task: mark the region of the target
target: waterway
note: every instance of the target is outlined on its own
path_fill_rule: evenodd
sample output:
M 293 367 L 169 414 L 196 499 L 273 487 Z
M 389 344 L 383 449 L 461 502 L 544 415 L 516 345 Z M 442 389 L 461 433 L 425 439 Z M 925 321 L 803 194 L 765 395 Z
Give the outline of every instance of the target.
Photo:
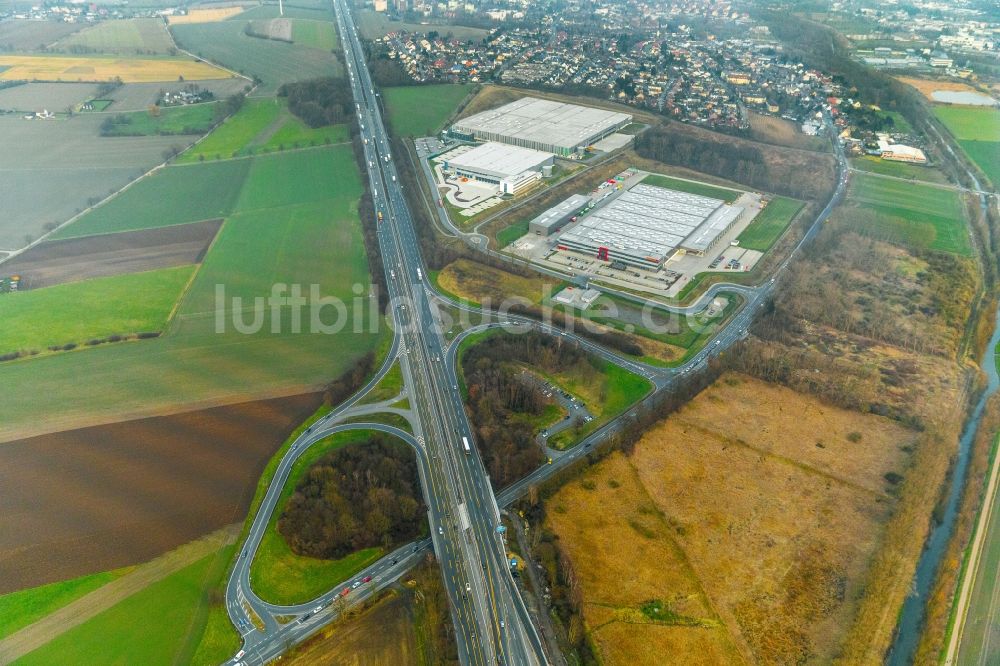
M 971 413 L 964 427 L 943 513 L 941 522 L 933 527 L 918 564 L 912 585 L 910 594 L 905 601 L 900 617 L 897 636 L 886 663 L 890 666 L 906 666 L 912 662 L 915 650 L 920 638 L 924 618 L 925 604 L 934 581 L 934 577 L 952 534 L 965 481 L 973 441 L 981 419 L 987 399 L 1000 388 L 995 351 L 1000 341 L 1000 310 L 998 310 L 995 330 L 982 359 L 981 366 L 988 379 L 987 386 Z
M 978 106 L 996 106 L 1000 104 L 997 100 L 990 96 L 976 92 L 966 91 L 956 91 L 938 90 L 932 92 L 931 96 L 934 101 L 951 104 L 969 105 Z

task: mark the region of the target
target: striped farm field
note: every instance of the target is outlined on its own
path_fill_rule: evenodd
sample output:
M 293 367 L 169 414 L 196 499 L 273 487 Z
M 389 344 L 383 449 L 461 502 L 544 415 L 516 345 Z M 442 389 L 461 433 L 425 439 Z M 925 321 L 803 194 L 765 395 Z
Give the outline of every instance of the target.
M 131 19 L 105 21 L 69 36 L 56 43 L 53 50 L 60 51 L 72 50 L 76 46 L 78 53 L 131 54 L 164 54 L 170 52 L 173 42 L 162 20 L 153 18 L 137 18 Z
M 0 54 L 0 80 L 59 81 L 108 81 L 119 77 L 124 83 L 132 83 L 178 81 L 181 77 L 188 81 L 231 78 L 229 73 L 205 62 L 184 58 L 130 58 L 39 55 L 20 55 Z
M 996 187 L 1000 187 L 1000 109 L 994 108 L 950 105 L 946 106 L 936 105 L 933 110 L 937 116 L 947 127 L 956 138 L 961 148 L 972 161 L 976 163 Z
M 172 25 L 181 24 L 203 23 L 223 21 L 241 13 L 244 9 L 239 6 L 233 6 L 231 7 L 225 7 L 202 9 L 191 9 L 184 15 L 177 15 L 168 17 L 168 23 Z

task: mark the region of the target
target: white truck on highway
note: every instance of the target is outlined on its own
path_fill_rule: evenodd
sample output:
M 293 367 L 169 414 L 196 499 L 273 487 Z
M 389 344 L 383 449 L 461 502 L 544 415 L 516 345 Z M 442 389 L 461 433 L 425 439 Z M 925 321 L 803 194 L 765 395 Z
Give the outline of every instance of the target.
M 422 269 L 418 267 L 417 270 L 417 277 L 418 281 L 422 281 L 423 278 Z
M 471 449 L 468 438 L 465 436 L 462 437 L 463 444 L 463 448 L 466 455 L 472 454 L 471 453 Z

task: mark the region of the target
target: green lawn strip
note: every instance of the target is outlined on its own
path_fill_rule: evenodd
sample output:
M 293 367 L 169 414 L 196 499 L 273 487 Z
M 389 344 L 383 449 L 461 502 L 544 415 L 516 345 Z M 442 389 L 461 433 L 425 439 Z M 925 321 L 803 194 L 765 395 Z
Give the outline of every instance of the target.
M 361 415 L 347 419 L 345 423 L 379 423 L 398 428 L 413 435 L 412 427 L 409 422 L 401 415 L 389 412 L 380 412 L 375 414 Z
M 287 501 L 310 466 L 328 453 L 347 445 L 365 443 L 371 432 L 360 430 L 336 433 L 312 445 L 296 461 L 284 486 L 251 565 L 251 575 L 254 591 L 263 599 L 272 603 L 285 604 L 304 603 L 324 593 L 381 557 L 383 548 L 366 548 L 337 560 L 327 560 L 297 555 L 291 551 L 284 538 L 277 532 L 276 525 Z
M 292 40 L 297 44 L 329 51 L 335 49 L 337 45 L 337 37 L 333 23 L 326 21 L 299 19 L 293 19 L 292 24 Z
M 138 111 L 108 116 L 115 122 L 106 130 L 102 129 L 102 135 L 107 136 L 193 135 L 206 133 L 215 124 L 216 102 L 173 107 L 157 108 L 152 111 Z
M 250 167 L 250 161 L 239 160 L 212 164 L 166 167 L 140 180 L 109 201 L 53 234 L 53 240 L 175 225 L 227 216 L 232 210 Z
M 737 191 L 712 185 L 656 174 L 650 174 L 645 177 L 642 182 L 648 185 L 681 191 L 722 200 L 731 203 L 739 197 L 741 193 Z
M 502 229 L 495 234 L 499 248 L 503 248 L 517 240 L 529 232 L 529 220 L 523 220 L 510 225 Z
M 106 572 L 96 573 L 2 595 L 0 595 L 0 638 L 6 637 L 54 612 L 81 597 L 130 572 L 134 567 L 127 567 Z
M 196 266 L 188 265 L 139 273 L 97 278 L 27 291 L 0 298 L 0 319 L 6 323 L 0 330 L 0 349 L 4 352 L 23 350 L 43 351 L 50 346 L 72 343 L 82 345 L 92 340 L 114 335 L 126 336 L 143 332 L 160 331 L 166 324 L 174 305 L 196 270 Z
M 172 664 L 179 655 L 199 608 L 205 601 L 205 591 L 215 583 L 211 575 L 212 563 L 219 554 L 212 554 L 172 574 L 129 597 L 78 626 L 69 630 L 45 645 L 14 662 L 21 665 L 78 664 Z
M 738 237 L 740 247 L 766 252 L 772 247 L 804 205 L 804 202 L 779 196 L 770 201 L 757 215 Z
M 913 180 L 938 183 L 945 183 L 946 179 L 943 173 L 936 168 L 907 163 L 884 160 L 874 156 L 864 156 L 850 160 L 851 166 L 860 171 Z
M 239 635 L 234 628 L 224 604 L 220 603 L 210 605 L 201 638 L 189 663 L 195 666 L 214 666 L 223 663 L 234 655 L 240 649 L 241 641 Z
M 390 124 L 396 135 L 404 137 L 430 136 L 440 129 L 473 87 L 468 84 L 436 84 L 432 85 L 391 87 L 383 89 L 383 96 L 389 116 Z
M 403 384 L 403 378 L 401 368 L 397 361 L 377 384 L 372 389 L 362 401 L 362 404 L 367 404 L 376 403 L 396 397 L 401 391 Z
M 178 158 L 178 162 L 192 162 L 225 159 L 241 155 L 256 137 L 278 118 L 284 107 L 284 101 L 274 98 L 255 99 L 247 100 L 237 113 L 231 116 L 202 141 L 192 147 Z

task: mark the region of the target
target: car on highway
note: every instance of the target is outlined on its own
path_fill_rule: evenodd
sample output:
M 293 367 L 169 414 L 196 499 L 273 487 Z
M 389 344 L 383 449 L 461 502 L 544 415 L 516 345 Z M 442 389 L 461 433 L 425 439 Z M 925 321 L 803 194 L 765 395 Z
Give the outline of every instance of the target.
M 439 533 L 439 535 L 443 535 L 443 527 L 439 525 L 438 531 Z
M 372 581 L 372 576 L 370 575 L 366 576 L 362 579 L 363 584 L 364 583 L 368 583 Z
M 357 581 L 355 581 L 352 586 L 352 589 L 355 589 L 361 585 L 361 581 L 359 580 Z
M 351 592 L 350 588 L 345 588 L 341 591 L 340 596 L 342 597 L 346 597 Z

